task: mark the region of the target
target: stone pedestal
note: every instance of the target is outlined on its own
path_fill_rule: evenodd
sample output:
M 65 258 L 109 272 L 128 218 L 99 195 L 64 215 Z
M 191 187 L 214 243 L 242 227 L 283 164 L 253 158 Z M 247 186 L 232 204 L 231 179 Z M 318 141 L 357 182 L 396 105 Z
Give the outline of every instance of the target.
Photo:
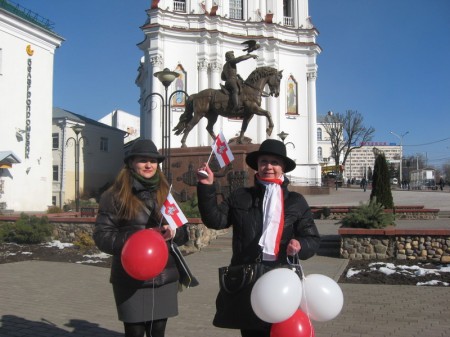
M 211 152 L 211 147 L 202 147 L 170 148 L 171 160 L 172 190 L 174 195 L 177 200 L 184 201 L 191 198 L 196 192 L 197 177 L 196 172 L 203 162 L 207 162 Z M 234 159 L 228 166 L 221 168 L 214 154 L 212 154 L 209 165 L 215 176 L 215 181 L 217 193 L 225 198 L 231 191 L 241 186 L 248 186 L 253 185 L 253 180 L 254 170 L 248 167 L 245 162 L 245 158 L 247 153 L 255 151 L 259 149 L 259 144 L 245 144 L 241 145 L 229 145 L 234 155 Z

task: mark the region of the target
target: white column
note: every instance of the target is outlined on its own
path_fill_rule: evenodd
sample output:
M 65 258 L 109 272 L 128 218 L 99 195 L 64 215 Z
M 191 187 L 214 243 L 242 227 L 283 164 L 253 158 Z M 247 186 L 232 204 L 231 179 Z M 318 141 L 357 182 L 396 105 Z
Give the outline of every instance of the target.
M 262 19 L 264 20 L 265 16 L 267 13 L 266 0 L 259 0 L 259 7 L 261 14 Z
M 317 153 L 317 122 L 316 99 L 316 84 L 317 72 L 314 65 L 313 69 L 308 70 L 307 75 L 307 88 L 308 110 L 309 148 L 308 149 L 308 164 L 318 164 Z
M 205 0 L 206 11 L 209 13 L 211 10 L 213 3 L 213 1 L 211 0 Z
M 162 145 L 162 118 L 163 108 L 162 101 L 158 95 L 152 95 L 150 98 L 146 99 L 146 103 L 144 107 L 144 112 L 146 116 L 145 121 L 146 122 L 145 129 L 149 131 L 145 133 L 145 139 L 150 139 L 154 142 L 158 149 L 161 149 Z M 148 95 L 155 93 L 160 93 L 164 98 L 164 87 L 153 74 L 159 71 L 163 70 L 163 59 L 159 54 L 150 59 L 149 74 L 148 72 L 149 90 Z
M 210 71 L 211 69 L 210 78 L 210 88 L 217 89 L 221 88 L 220 87 L 221 77 L 221 73 L 223 64 L 218 61 L 214 61 L 210 63 Z M 218 134 L 223 127 L 223 117 L 219 116 L 218 120 L 214 126 L 214 131 L 216 135 Z M 212 144 L 212 139 L 209 134 L 207 135 L 208 145 Z
M 200 93 L 200 91 L 208 88 L 208 75 L 207 71 L 208 67 L 208 62 L 205 58 L 197 62 L 198 74 L 198 89 Z M 209 145 L 208 140 L 209 135 L 206 130 L 207 121 L 206 118 L 201 118 L 197 125 L 197 146 L 205 146 Z

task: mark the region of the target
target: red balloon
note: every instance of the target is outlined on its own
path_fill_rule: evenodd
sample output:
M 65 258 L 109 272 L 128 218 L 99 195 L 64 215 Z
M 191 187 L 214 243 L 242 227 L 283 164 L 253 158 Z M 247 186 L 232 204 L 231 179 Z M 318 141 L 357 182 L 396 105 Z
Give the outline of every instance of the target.
M 137 232 L 130 236 L 125 243 L 121 255 L 121 262 L 126 272 L 132 277 L 138 280 L 147 280 L 160 274 L 167 264 L 168 258 L 168 250 L 166 242 L 160 233 L 151 229 L 146 229 Z
M 314 329 L 310 320 L 308 316 L 302 311 L 298 309 L 290 318 L 284 321 L 277 323 L 272 324 L 270 333 L 270 337 L 315 337 Z

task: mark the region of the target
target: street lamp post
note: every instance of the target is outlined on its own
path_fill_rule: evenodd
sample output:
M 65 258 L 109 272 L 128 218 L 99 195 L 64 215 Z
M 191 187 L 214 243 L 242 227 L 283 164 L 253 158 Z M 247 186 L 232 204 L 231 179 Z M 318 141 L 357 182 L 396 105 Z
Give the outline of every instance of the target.
M 158 93 L 153 93 L 148 97 L 155 95 L 161 97 L 163 110 L 162 115 L 162 143 L 161 145 L 162 153 L 166 158 L 163 163 L 163 171 L 167 178 L 170 184 L 172 180 L 170 170 L 170 165 L 171 157 L 170 159 L 171 137 L 171 124 L 170 101 L 172 96 L 178 93 L 183 93 L 188 96 L 186 92 L 182 90 L 177 90 L 172 93 L 168 99 L 168 88 L 173 81 L 180 75 L 178 72 L 171 71 L 167 68 L 163 69 L 165 70 L 154 73 L 154 76 L 162 83 L 165 88 L 165 99 Z
M 85 137 L 80 135 L 81 131 L 83 130 L 84 126 L 79 124 L 77 124 L 72 127 L 72 129 L 75 133 L 76 137 L 72 137 L 68 138 L 66 142 L 66 147 L 69 143 L 69 141 L 73 141 L 75 146 L 75 194 L 76 212 L 80 212 L 80 185 L 79 187 L 80 173 L 80 145 L 81 141 L 85 142 Z
M 403 182 L 402 175 L 402 168 L 403 150 L 402 146 L 403 144 L 403 137 L 407 135 L 410 132 L 408 131 L 400 135 L 392 131 L 390 131 L 390 133 L 400 139 L 400 162 L 399 169 L 400 167 L 399 180 L 400 180 L 399 183 L 401 187 Z
M 295 145 L 291 142 L 289 142 L 285 143 L 285 140 L 289 134 L 284 132 L 285 131 L 282 131 L 278 134 L 277 135 L 287 147 L 288 144 L 291 144 L 295 150 Z

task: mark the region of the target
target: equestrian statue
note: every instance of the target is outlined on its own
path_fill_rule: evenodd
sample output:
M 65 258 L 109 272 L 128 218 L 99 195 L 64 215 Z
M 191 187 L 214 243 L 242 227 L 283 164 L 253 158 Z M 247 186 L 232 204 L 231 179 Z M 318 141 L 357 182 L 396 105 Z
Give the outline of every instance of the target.
M 206 129 L 213 139 L 217 138 L 212 128 L 217 120 L 219 115 L 225 117 L 242 119 L 242 124 L 240 134 L 236 142 L 242 144 L 244 139 L 244 134 L 250 121 L 254 115 L 265 116 L 268 121 L 268 126 L 266 130 L 267 135 L 271 135 L 274 125 L 270 112 L 261 108 L 261 97 L 279 96 L 280 83 L 283 72 L 271 67 L 257 67 L 244 81 L 237 73 L 236 68 L 236 64 L 250 58 L 258 58 L 254 55 L 248 54 L 235 58 L 233 52 L 226 52 L 226 62 L 223 67 L 221 79 L 225 81 L 225 85 L 221 85 L 221 89 L 206 89 L 199 92 L 188 97 L 184 113 L 180 116 L 179 121 L 173 130 L 176 135 L 184 134 L 181 140 L 182 147 L 186 147 L 186 140 L 190 131 L 204 116 L 208 121 Z M 263 88 L 268 85 L 270 92 L 266 93 Z

